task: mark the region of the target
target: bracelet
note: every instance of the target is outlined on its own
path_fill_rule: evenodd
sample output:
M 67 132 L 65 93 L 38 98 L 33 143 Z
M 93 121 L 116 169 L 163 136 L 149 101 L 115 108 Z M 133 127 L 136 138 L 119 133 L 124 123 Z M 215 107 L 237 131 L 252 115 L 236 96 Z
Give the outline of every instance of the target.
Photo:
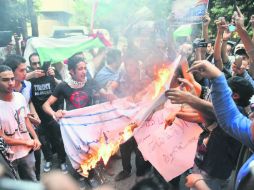
M 198 182 L 203 180 L 204 182 L 204 179 L 203 178 L 199 178 L 201 179 L 197 179 L 193 184 L 193 187 L 195 187 L 197 183 Z

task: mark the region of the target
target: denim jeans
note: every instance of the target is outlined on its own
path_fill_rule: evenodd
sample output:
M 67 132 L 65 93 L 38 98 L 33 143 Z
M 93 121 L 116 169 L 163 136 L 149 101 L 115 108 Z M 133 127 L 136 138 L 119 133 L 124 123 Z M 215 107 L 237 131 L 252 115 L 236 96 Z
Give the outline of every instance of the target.
M 58 123 L 52 120 L 48 122 L 42 122 L 38 129 L 38 133 L 39 139 L 42 145 L 42 147 L 41 147 L 44 157 L 47 162 L 51 162 L 53 157 L 53 149 L 57 152 L 60 163 L 62 163 L 66 162 L 66 155 L 62 138 L 61 136 L 60 127 Z
M 13 161 L 13 165 L 16 170 L 17 172 L 18 170 L 18 174 L 20 177 L 20 179 L 24 180 L 37 181 L 35 173 L 35 161 L 34 152 L 31 152 L 26 156 L 22 158 L 17 159 Z

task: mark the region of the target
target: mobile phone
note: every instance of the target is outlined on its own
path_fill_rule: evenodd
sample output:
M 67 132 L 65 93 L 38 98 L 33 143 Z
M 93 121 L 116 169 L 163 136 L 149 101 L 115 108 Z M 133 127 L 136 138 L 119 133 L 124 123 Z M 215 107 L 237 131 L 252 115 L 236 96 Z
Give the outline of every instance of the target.
M 45 61 L 42 67 L 41 68 L 46 74 L 48 70 L 51 65 L 51 62 L 49 61 Z
M 236 26 L 231 24 L 227 26 L 229 27 L 228 28 L 229 32 L 234 32 L 236 30 Z

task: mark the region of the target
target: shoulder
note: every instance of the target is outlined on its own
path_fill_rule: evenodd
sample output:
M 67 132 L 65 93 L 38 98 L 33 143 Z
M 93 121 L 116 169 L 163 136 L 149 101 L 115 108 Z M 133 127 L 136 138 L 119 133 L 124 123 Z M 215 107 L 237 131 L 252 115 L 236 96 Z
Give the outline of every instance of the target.
M 31 82 L 27 80 L 22 81 L 24 82 L 26 86 L 31 86 Z
M 15 101 L 24 101 L 25 103 L 25 98 L 21 93 L 17 92 L 13 92 L 14 100 Z
M 68 82 L 59 82 L 61 83 L 57 84 L 57 88 L 65 88 L 70 86 L 66 83 Z

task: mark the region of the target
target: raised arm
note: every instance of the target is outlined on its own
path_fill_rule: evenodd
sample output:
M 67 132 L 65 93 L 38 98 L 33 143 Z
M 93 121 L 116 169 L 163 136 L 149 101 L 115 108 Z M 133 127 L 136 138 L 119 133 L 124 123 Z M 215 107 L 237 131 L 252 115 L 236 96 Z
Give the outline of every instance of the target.
M 254 43 L 251 39 L 244 25 L 244 17 L 239 8 L 237 6 L 237 13 L 235 17 L 236 29 L 242 41 L 249 56 L 253 61 L 254 59 Z
M 231 96 L 232 93 L 228 86 L 224 75 L 217 68 L 207 61 L 203 60 L 198 62 L 190 68 L 189 72 L 199 72 L 203 76 L 208 78 L 212 80 L 212 99 L 214 110 L 217 120 L 222 128 L 229 134 L 243 143 L 249 147 L 254 148 L 254 126 L 250 120 L 239 112 Z
M 225 64 L 229 62 L 229 60 L 227 52 L 227 43 L 231 36 L 231 32 L 227 30 L 225 30 L 223 34 L 223 39 L 221 49 L 221 56 L 223 64 Z
M 209 14 L 207 11 L 205 15 L 203 18 L 202 30 L 202 34 L 203 38 L 207 41 L 205 42 L 208 42 L 208 37 L 209 39 L 208 34 L 208 30 L 211 19 L 209 16 Z
M 221 43 L 223 34 L 225 29 L 226 29 L 226 25 L 225 18 L 224 17 L 220 18 L 220 19 L 216 21 L 217 29 L 217 33 L 214 46 L 214 55 L 215 63 L 216 67 L 218 67 L 222 72 L 223 68 L 223 62 L 221 56 Z

